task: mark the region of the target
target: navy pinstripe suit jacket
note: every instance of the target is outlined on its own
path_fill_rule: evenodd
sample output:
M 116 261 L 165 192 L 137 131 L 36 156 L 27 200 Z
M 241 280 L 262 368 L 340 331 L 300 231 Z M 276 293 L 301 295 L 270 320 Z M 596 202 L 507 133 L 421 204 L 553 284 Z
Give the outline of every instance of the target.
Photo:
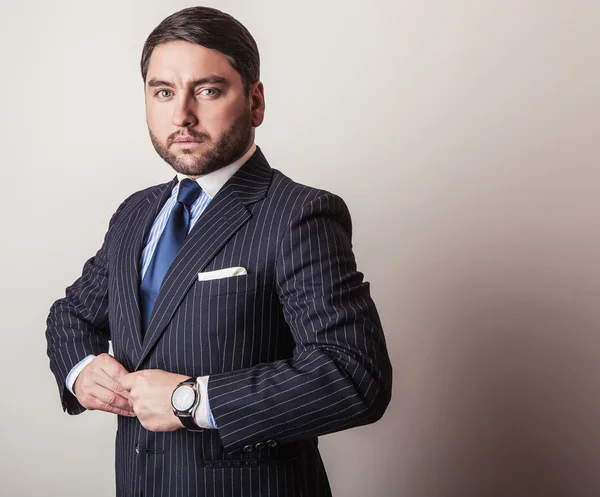
M 130 371 L 155 368 L 191 376 L 209 375 L 208 396 L 218 430 L 155 433 L 145 430 L 136 418 L 119 417 L 116 441 L 116 485 L 118 497 L 265 496 L 328 496 L 331 492 L 317 446 L 317 436 L 378 420 L 391 400 L 391 368 L 378 314 L 351 250 L 351 220 L 344 202 L 334 194 L 297 184 L 269 165 L 259 149 L 223 187 L 196 223 L 164 279 L 148 328 L 142 339 L 139 297 L 140 256 L 147 231 L 172 190 L 174 181 L 144 190 L 127 198 L 112 217 L 102 248 L 85 264 L 82 275 L 51 308 L 46 335 L 51 368 L 56 377 L 64 409 L 73 415 L 85 410 L 65 387 L 65 377 L 75 364 L 89 354 L 106 352 L 111 339 L 115 358 Z M 220 280 L 198 281 L 198 272 L 243 266 L 249 274 Z

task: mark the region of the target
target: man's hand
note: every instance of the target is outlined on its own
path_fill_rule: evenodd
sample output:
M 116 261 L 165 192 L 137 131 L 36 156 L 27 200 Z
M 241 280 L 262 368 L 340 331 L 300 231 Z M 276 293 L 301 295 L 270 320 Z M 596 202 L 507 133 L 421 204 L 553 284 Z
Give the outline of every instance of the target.
M 182 423 L 173 412 L 171 405 L 171 396 L 177 385 L 190 377 L 159 370 L 143 370 L 126 375 L 122 381 L 123 387 L 129 391 L 129 402 L 142 425 L 148 430 L 154 432 L 163 432 L 174 431 L 183 427 Z
M 73 392 L 82 406 L 89 410 L 99 410 L 131 417 L 135 416 L 128 402 L 129 392 L 123 387 L 121 380 L 129 373 L 118 361 L 108 354 L 104 353 L 97 356 L 79 374 L 73 386 Z

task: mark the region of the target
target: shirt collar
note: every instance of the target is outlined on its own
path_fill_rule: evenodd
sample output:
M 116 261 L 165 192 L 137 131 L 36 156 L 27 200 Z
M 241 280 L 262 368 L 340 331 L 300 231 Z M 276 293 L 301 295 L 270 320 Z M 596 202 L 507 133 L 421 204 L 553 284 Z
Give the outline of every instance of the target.
M 247 152 L 243 156 L 233 163 L 207 174 L 201 176 L 195 180 L 211 200 L 225 184 L 247 161 L 254 153 L 256 150 L 256 145 L 254 142 Z M 185 174 L 177 173 L 178 184 L 184 179 L 189 178 Z

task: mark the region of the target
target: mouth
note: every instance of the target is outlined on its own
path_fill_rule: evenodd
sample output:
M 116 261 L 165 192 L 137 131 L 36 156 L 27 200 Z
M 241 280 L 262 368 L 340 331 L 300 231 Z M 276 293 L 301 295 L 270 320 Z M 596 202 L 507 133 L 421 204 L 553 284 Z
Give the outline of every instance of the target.
M 205 142 L 207 137 L 200 134 L 191 133 L 184 135 L 182 134 L 172 137 L 172 144 L 197 144 Z
M 173 145 L 181 149 L 192 149 L 198 146 L 205 141 L 200 139 L 189 137 L 185 137 L 183 138 L 181 137 L 173 141 Z

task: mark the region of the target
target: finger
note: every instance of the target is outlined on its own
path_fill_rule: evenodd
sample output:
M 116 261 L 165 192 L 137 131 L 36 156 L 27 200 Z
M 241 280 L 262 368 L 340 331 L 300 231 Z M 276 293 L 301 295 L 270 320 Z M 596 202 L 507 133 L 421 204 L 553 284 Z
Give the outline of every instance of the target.
M 119 407 L 113 405 L 107 404 L 96 398 L 91 397 L 87 403 L 86 408 L 90 410 L 97 410 L 129 417 L 135 417 L 136 415 L 132 408 L 129 408 L 125 410 Z
M 102 369 L 95 374 L 94 379 L 96 383 L 102 386 L 107 389 L 112 391 L 124 398 L 127 399 L 129 398 L 129 391 L 125 389 L 121 383 L 110 376 Z
M 103 355 L 103 359 L 101 362 L 101 369 L 107 373 L 110 377 L 119 382 L 123 377 L 129 373 L 119 362 L 107 353 L 105 358 Z
M 122 409 L 112 406 L 108 406 L 108 408 L 104 411 L 107 412 L 128 417 L 136 417 L 136 414 L 132 411 L 126 411 Z
M 120 379 L 120 383 L 125 390 L 129 392 L 131 391 L 135 382 L 137 377 L 136 373 L 128 373 L 128 374 L 124 376 Z
M 127 417 L 136 417 L 136 415 L 134 412 L 128 411 L 124 411 L 120 409 L 116 408 L 115 409 L 115 414 Z
M 126 411 L 131 412 L 132 410 L 127 399 L 112 391 L 100 385 L 96 385 L 94 389 L 89 393 L 95 400 L 93 408 L 109 412 L 113 412 L 113 408 L 117 408 Z
M 97 409 L 105 412 L 119 415 L 129 417 L 136 417 L 136 415 L 133 411 L 129 410 L 124 410 L 115 406 L 107 405 L 103 408 Z

